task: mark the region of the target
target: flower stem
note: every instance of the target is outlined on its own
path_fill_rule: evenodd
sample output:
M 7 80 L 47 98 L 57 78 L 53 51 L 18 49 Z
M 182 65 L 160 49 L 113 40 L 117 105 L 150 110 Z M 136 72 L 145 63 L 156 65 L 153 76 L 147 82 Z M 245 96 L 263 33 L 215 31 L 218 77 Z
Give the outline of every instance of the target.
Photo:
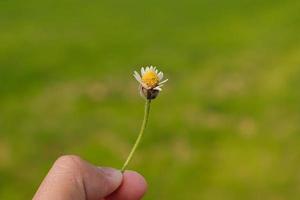
M 142 125 L 138 136 L 133 147 L 130 152 L 130 153 L 127 158 L 121 170 L 122 174 L 124 172 L 129 163 L 133 156 L 133 155 L 137 148 L 140 142 L 143 135 L 145 129 L 147 125 L 148 120 L 150 111 L 150 106 L 151 100 L 149 99 L 147 99 L 145 105 L 144 116 Z

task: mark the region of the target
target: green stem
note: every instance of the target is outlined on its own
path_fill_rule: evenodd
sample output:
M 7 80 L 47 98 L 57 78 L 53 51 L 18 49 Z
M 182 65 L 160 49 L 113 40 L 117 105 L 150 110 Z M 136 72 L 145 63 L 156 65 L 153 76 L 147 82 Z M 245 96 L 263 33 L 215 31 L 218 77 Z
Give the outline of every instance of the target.
M 133 155 L 137 148 L 140 142 L 143 135 L 145 129 L 147 125 L 150 110 L 150 106 L 151 100 L 146 100 L 145 107 L 143 122 L 138 136 L 133 147 L 124 164 L 121 170 L 121 172 L 124 172 L 129 163 L 133 156 Z

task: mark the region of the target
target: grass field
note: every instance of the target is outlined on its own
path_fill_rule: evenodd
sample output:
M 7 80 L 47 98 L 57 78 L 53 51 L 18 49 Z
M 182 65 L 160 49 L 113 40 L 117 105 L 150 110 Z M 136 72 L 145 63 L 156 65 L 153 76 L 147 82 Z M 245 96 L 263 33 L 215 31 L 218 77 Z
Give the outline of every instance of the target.
M 300 193 L 300 30 L 300 2 L 295 0 L 277 1 L 238 0 L 216 1 L 207 0 L 177 1 L 136 1 L 82 1 L 78 0 L 38 1 L 5 0 L 0 2 L 0 199 L 12 200 L 30 199 L 48 170 L 58 156 L 65 154 L 76 154 L 97 165 L 121 167 L 136 137 L 143 115 L 143 102 L 137 91 L 137 84 L 132 75 L 133 70 L 150 64 L 159 66 L 170 80 L 159 97 L 153 104 L 149 125 L 142 143 L 129 167 L 144 174 L 150 187 L 145 199 L 199 199 L 246 200 L 251 199 L 276 200 L 299 199 Z

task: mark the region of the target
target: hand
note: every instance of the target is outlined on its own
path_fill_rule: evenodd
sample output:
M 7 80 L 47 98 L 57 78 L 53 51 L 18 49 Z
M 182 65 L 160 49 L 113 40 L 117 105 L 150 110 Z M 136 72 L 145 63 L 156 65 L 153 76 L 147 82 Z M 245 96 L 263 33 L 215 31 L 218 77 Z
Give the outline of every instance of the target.
M 101 200 L 138 200 L 142 198 L 147 188 L 147 184 L 144 178 L 136 172 L 130 171 L 126 171 L 123 174 L 118 170 L 111 168 L 96 167 L 76 156 L 61 156 L 54 164 L 43 181 L 33 199 L 36 200 Z

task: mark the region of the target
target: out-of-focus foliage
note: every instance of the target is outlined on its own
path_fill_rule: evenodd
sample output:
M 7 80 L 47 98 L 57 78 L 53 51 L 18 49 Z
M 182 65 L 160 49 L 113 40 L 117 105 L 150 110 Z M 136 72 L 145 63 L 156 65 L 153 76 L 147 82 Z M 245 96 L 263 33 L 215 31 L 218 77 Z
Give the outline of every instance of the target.
M 77 154 L 88 161 L 98 165 L 121 167 L 136 137 L 143 114 L 143 101 L 139 96 L 136 82 L 132 76 L 132 71 L 149 64 L 160 66 L 170 80 L 159 97 L 153 104 L 149 125 L 142 143 L 130 166 L 144 175 L 150 185 L 145 199 L 246 199 L 297 199 L 300 195 L 300 91 L 300 3 L 294 0 L 278 1 L 239 1 L 235 0 L 219 1 L 204 0 L 180 1 L 136 1 L 83 1 L 77 0 L 39 1 L 1 0 L 0 5 L 0 200 L 30 199 L 55 159 L 62 154 Z

